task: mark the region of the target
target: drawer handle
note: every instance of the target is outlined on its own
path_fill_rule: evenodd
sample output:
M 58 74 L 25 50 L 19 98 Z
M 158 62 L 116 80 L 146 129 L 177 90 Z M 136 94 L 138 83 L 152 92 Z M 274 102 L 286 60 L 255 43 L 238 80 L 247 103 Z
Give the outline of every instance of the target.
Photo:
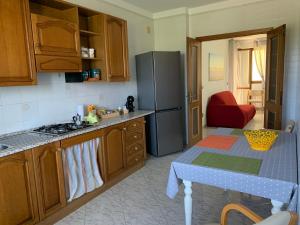
M 123 130 L 126 131 L 128 129 L 124 127 Z
M 135 157 L 135 161 L 138 161 L 140 159 L 136 158 Z
M 137 139 L 138 138 L 137 135 L 134 135 L 134 138 Z
M 134 122 L 133 127 L 136 127 L 138 125 L 135 123 Z
M 138 149 L 138 147 L 133 148 L 137 151 Z

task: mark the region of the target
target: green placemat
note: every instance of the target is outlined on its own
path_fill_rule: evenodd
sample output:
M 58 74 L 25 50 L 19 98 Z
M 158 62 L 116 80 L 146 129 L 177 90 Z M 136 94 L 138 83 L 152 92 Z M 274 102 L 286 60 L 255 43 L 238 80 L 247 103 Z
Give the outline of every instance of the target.
M 229 134 L 237 136 L 243 136 L 244 134 L 243 135 L 244 130 L 240 129 L 233 129 L 233 131 Z
M 244 157 L 232 156 L 220 154 L 205 152 L 203 152 L 191 163 L 195 165 L 210 167 L 238 172 L 246 173 L 251 174 L 258 175 L 261 165 L 262 161 L 263 160 Z

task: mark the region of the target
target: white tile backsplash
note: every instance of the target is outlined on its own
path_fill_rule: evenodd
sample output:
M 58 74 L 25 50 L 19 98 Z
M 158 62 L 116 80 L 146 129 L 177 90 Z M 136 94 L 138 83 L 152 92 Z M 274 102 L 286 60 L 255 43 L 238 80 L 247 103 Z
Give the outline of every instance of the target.
M 65 83 L 65 78 L 64 74 L 52 73 L 45 73 L 41 74 L 38 74 L 38 86 L 12 87 L 0 87 L 0 134 L 8 133 L 31 128 L 47 124 L 71 120 L 72 116 L 76 113 L 76 106 L 79 104 L 94 104 L 98 106 L 103 106 L 111 108 L 116 108 L 121 105 L 125 104 L 128 95 L 132 95 L 136 97 L 137 94 L 135 78 L 128 82 L 112 83 L 97 83 L 93 84 L 79 83 Z

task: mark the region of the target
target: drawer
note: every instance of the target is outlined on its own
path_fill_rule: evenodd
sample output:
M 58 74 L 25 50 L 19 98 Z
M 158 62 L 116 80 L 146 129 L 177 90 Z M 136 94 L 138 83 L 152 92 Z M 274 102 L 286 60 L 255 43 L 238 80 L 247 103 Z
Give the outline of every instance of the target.
M 126 132 L 126 146 L 129 146 L 139 141 L 143 141 L 144 139 L 144 134 L 143 130 L 139 130 L 141 131 L 130 132 Z
M 139 130 L 143 130 L 144 128 L 144 118 L 140 118 L 138 119 L 137 119 L 127 122 L 126 126 L 126 130 L 130 132 L 131 131 Z
M 138 152 L 130 157 L 127 158 L 127 165 L 128 167 L 133 166 L 140 162 L 144 161 L 144 151 L 139 151 L 141 152 Z
M 127 154 L 128 158 L 129 157 L 141 151 L 144 152 L 145 150 L 144 146 L 144 142 L 137 142 L 126 148 Z

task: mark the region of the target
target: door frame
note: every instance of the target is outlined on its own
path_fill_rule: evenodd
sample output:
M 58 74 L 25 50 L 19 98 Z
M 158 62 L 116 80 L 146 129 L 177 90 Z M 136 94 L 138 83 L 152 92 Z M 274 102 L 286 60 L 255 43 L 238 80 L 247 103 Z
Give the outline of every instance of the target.
M 267 34 L 275 28 L 271 27 L 266 27 L 268 28 L 263 28 L 257 29 L 247 30 L 235 32 L 225 33 L 211 35 L 205 36 L 199 36 L 195 38 L 199 43 L 201 47 L 203 42 L 220 40 L 225 39 L 227 39 L 239 37 L 256 35 L 263 34 Z M 202 63 L 200 63 L 200 77 L 202 81 Z M 188 133 L 190 137 L 191 127 L 188 124 Z M 201 89 L 201 105 L 203 100 L 202 97 L 202 87 Z M 188 144 L 188 146 L 191 146 L 190 139 L 189 137 Z M 187 59 L 187 65 L 189 65 L 188 58 Z M 188 40 L 189 36 L 187 39 L 187 47 L 188 45 Z M 202 47 L 200 50 L 202 56 Z M 189 90 L 190 88 L 188 85 L 187 89 Z M 187 76 L 189 76 L 189 73 L 187 73 Z M 189 77 L 186 79 L 190 79 Z M 189 117 L 188 120 L 190 119 Z
M 188 131 L 188 143 L 187 147 L 191 147 L 202 139 L 202 122 L 203 118 L 202 109 L 202 70 L 201 72 L 202 64 L 202 43 L 192 38 L 187 37 L 186 41 L 187 47 L 187 107 L 188 113 L 187 111 L 188 117 L 187 125 Z M 196 94 L 195 99 L 193 93 L 193 79 L 192 75 L 193 69 L 192 60 L 192 48 L 196 47 L 196 78 L 197 76 Z M 196 108 L 197 112 L 196 114 L 198 123 L 196 129 L 195 129 L 193 121 L 194 121 L 193 112 Z M 194 128 L 196 132 L 194 133 Z

